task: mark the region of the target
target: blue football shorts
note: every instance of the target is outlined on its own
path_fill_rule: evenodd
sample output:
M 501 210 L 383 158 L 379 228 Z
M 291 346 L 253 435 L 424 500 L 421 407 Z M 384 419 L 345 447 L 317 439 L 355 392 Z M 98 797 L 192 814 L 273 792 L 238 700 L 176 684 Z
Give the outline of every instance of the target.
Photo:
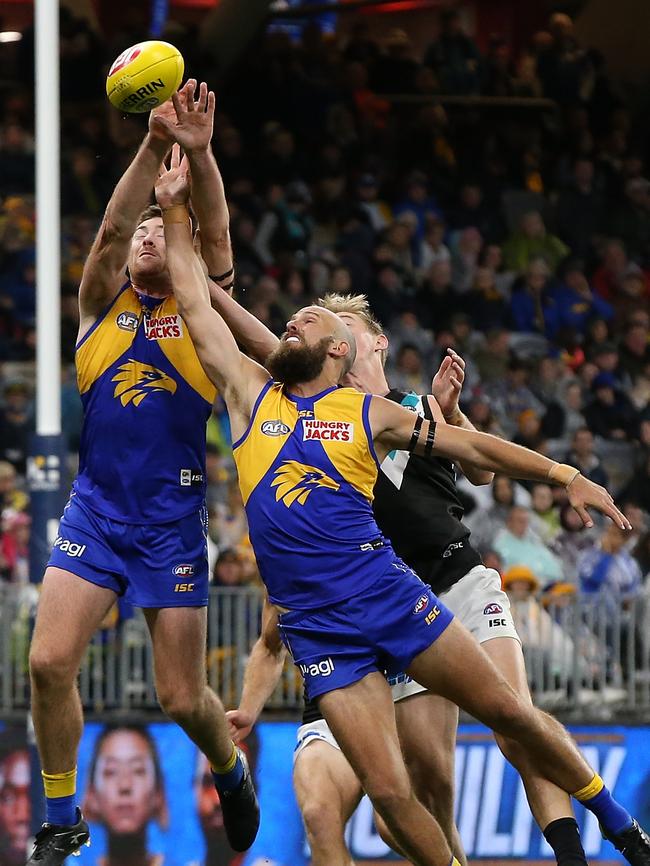
M 112 590 L 133 605 L 144 608 L 189 607 L 207 606 L 208 600 L 207 512 L 204 508 L 175 522 L 152 525 L 127 524 L 99 515 L 88 508 L 73 495 L 64 510 L 48 564 L 68 571 L 92 583 Z
M 380 575 L 371 590 L 327 608 L 308 611 L 293 610 L 279 615 L 279 628 L 282 639 L 303 676 L 308 698 L 314 699 L 327 692 L 350 685 L 374 671 L 393 675 L 405 670 L 413 659 L 432 644 L 452 621 L 453 615 L 426 585 L 401 560 L 395 559 L 387 572 Z

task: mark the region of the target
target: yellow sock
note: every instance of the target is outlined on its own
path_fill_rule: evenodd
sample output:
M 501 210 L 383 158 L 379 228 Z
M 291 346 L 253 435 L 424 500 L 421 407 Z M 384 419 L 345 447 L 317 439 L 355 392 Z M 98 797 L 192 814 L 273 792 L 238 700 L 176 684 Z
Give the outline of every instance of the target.
M 572 795 L 576 800 L 583 801 L 588 800 L 597 795 L 604 787 L 604 783 L 601 777 L 596 772 L 593 778 L 589 784 L 576 792 Z
M 77 767 L 64 773 L 50 774 L 42 772 L 42 776 L 44 787 L 46 798 L 55 798 L 66 797 L 74 795 L 76 791 Z
M 238 754 L 235 746 L 233 742 L 232 748 L 232 752 L 231 756 L 228 761 L 224 765 L 220 766 L 212 766 L 211 768 L 214 773 L 220 774 L 224 774 L 230 772 L 235 766 L 237 760 Z

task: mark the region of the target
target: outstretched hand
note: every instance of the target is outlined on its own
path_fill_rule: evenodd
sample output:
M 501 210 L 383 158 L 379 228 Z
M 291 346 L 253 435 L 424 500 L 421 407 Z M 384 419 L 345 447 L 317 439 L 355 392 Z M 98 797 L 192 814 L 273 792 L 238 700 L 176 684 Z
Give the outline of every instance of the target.
M 201 81 L 197 100 L 195 97 L 197 81 L 190 78 L 181 90 L 171 96 L 171 100 L 153 111 L 150 118 L 150 128 L 153 134 L 164 136 L 180 145 L 186 153 L 203 150 L 209 147 L 213 131 L 215 104 L 215 95 L 213 91 L 209 91 L 206 83 Z
M 188 202 L 191 190 L 191 178 L 188 159 L 185 155 L 181 156 L 181 149 L 177 143 L 172 148 L 169 168 L 162 164 L 158 179 L 155 185 L 155 193 L 156 201 L 163 210 L 176 205 L 183 205 Z
M 631 523 L 616 506 L 611 496 L 605 488 L 594 483 L 579 473 L 567 488 L 567 493 L 570 504 L 579 515 L 584 525 L 589 528 L 593 526 L 593 521 L 588 511 L 588 507 L 593 507 L 610 518 L 618 527 L 624 530 L 631 530 Z
M 447 353 L 443 359 L 437 372 L 432 379 L 431 391 L 446 418 L 452 418 L 459 410 L 458 403 L 465 376 L 465 361 L 453 349 L 448 348 Z

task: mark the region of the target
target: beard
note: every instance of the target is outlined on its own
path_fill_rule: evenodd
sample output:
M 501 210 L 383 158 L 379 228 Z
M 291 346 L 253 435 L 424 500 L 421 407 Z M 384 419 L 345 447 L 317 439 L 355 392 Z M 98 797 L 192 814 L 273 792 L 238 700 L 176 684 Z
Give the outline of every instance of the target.
M 319 376 L 323 369 L 331 342 L 331 337 L 325 337 L 313 346 L 302 344 L 294 347 L 283 342 L 268 356 L 265 366 L 274 379 L 290 387 L 296 384 L 311 381 Z

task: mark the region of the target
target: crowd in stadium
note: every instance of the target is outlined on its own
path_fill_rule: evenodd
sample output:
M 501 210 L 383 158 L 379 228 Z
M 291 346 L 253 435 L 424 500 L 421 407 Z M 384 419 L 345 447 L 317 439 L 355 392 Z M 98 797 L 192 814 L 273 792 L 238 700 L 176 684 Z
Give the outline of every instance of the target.
M 280 30 L 264 34 L 225 78 L 189 28 L 170 30 L 166 37 L 184 51 L 187 72 L 218 89 L 214 147 L 228 195 L 236 270 L 236 297 L 277 334 L 295 309 L 328 292 L 365 292 L 390 337 L 388 376 L 392 386 L 426 393 L 446 347 L 454 347 L 468 363 L 461 405 L 475 426 L 566 461 L 612 491 L 635 528 L 629 536 L 604 521 L 585 531 L 559 488 L 497 480 L 487 489 L 460 482 L 468 523 L 487 563 L 499 569 L 513 598 L 538 598 L 545 612 L 579 594 L 602 598 L 606 607 L 625 610 L 632 600 L 650 597 L 650 263 L 650 153 L 638 119 L 609 75 L 603 56 L 579 42 L 569 16 L 555 14 L 518 57 L 498 35 L 483 54 L 464 30 L 461 15 L 443 13 L 439 34 L 418 57 L 405 30 L 393 29 L 379 40 L 361 20 L 340 37 L 325 36 L 316 24 L 307 24 L 298 43 Z M 27 31 L 15 51 L 16 86 L 0 95 L 0 494 L 2 498 L 0 580 L 15 583 L 28 580 L 29 504 L 24 475 L 28 433 L 33 429 L 35 318 L 34 129 L 31 85 L 33 34 Z M 82 418 L 73 368 L 77 316 L 76 293 L 85 256 L 111 192 L 145 132 L 140 118 L 120 116 L 103 98 L 103 76 L 111 56 L 146 35 L 136 30 L 121 33 L 105 46 L 84 22 L 62 9 L 62 244 L 63 422 L 72 471 Z M 231 586 L 256 582 L 256 572 L 230 452 L 227 415 L 218 401 L 207 429 L 211 553 L 214 585 Z M 510 102 L 469 97 L 512 97 Z

